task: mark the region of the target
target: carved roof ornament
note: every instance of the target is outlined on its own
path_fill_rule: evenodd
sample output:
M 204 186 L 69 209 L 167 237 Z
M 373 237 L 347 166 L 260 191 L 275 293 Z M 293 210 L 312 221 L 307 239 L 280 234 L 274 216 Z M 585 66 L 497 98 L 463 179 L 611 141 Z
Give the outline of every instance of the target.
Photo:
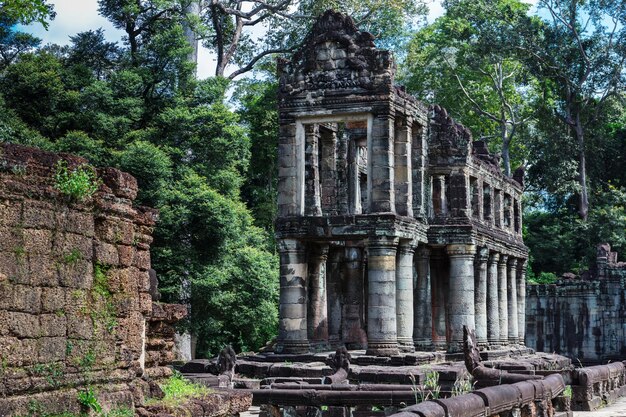
M 389 51 L 377 49 L 374 43 L 374 36 L 368 32 L 359 30 L 351 17 L 333 10 L 327 10 L 318 19 L 305 39 L 301 48 L 295 52 L 291 60 L 280 59 L 278 63 L 278 69 L 281 76 L 281 93 L 295 94 L 305 91 L 331 89 L 371 90 L 378 89 L 382 86 L 389 91 L 392 87 L 395 68 L 392 55 Z

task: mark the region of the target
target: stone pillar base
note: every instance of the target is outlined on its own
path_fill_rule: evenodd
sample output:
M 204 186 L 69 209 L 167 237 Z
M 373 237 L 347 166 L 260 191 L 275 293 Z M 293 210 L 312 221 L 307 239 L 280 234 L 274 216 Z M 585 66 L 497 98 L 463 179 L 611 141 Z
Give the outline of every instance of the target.
M 341 341 L 338 336 L 330 336 L 328 342 L 329 345 L 331 350 L 335 350 L 344 344 Z
M 310 351 L 316 352 L 320 352 L 327 351 L 331 350 L 331 346 L 329 342 L 327 341 L 309 341 L 309 346 Z
M 401 352 L 414 352 L 415 348 L 413 340 L 410 338 L 398 338 L 398 347 Z
M 431 340 L 427 339 L 423 340 L 414 340 L 414 344 L 416 352 L 417 351 L 432 351 L 436 350 Z
M 432 344 L 433 348 L 435 351 L 446 350 L 448 345 L 446 341 L 434 341 Z
M 275 350 L 276 353 L 285 354 L 300 354 L 309 353 L 310 349 L 309 341 L 283 341 L 278 343 Z
M 368 346 L 366 351 L 366 355 L 375 356 L 392 356 L 399 355 L 400 352 L 397 343 L 391 343 L 385 342 L 379 343 L 368 341 Z
M 463 352 L 463 343 L 458 341 L 451 341 L 447 346 L 447 353 L 456 353 Z

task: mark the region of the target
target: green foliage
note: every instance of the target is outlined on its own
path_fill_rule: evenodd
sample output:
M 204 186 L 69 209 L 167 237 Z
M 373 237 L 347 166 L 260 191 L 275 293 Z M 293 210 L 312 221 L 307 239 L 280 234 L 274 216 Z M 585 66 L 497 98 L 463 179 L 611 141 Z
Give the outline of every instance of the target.
M 474 384 L 472 384 L 472 375 L 465 377 L 459 376 L 455 381 L 452 390 L 452 396 L 464 395 L 472 391 L 474 387 Z
M 38 364 L 32 367 L 32 372 L 36 375 L 45 377 L 47 383 L 56 388 L 60 387 L 64 374 L 64 368 L 62 364 L 58 363 L 52 363 L 50 364 Z
M 111 295 L 107 274 L 108 270 L 108 266 L 98 263 L 94 263 L 94 279 L 91 294 L 91 298 L 90 314 L 95 326 L 104 326 L 107 332 L 111 332 L 118 326 L 117 317 L 117 311 Z M 91 367 L 95 359 L 95 354 L 91 365 L 81 367 Z M 92 350 L 88 354 L 93 354 Z M 86 360 L 87 356 L 84 358 Z
M 100 181 L 97 177 L 95 170 L 91 167 L 86 165 L 82 165 L 70 170 L 65 161 L 59 160 L 55 167 L 55 171 L 54 178 L 55 182 L 54 186 L 58 191 L 76 201 L 84 201 L 92 196 L 98 189 L 100 185 Z
M 548 272 L 541 272 L 537 275 L 527 279 L 527 282 L 533 284 L 551 284 L 555 283 L 558 278 L 554 273 Z
M 525 217 L 526 226 L 530 232 L 526 235 L 525 240 L 533 256 L 533 270 L 536 275 L 541 271 L 552 272 L 558 275 L 572 271 L 578 273 L 593 268 L 595 264 L 596 248 L 599 243 L 609 242 L 618 253 L 624 253 L 626 246 L 626 189 L 622 187 L 616 187 L 607 183 L 605 186 L 594 190 L 590 196 L 591 207 L 587 221 L 581 220 L 576 213 L 575 202 L 571 202 L 564 207 L 557 208 L 553 210 L 537 210 L 529 211 Z
M 162 405 L 168 407 L 175 407 L 184 403 L 193 398 L 199 398 L 211 393 L 211 390 L 204 385 L 191 382 L 183 377 L 181 373 L 175 373 L 163 383 L 160 386 L 165 395 L 161 400 L 149 399 L 146 401 L 146 405 Z
M 79 391 L 77 395 L 77 401 L 84 407 L 89 410 L 99 413 L 102 411 L 102 407 L 99 402 L 97 395 L 93 387 L 88 387 L 83 390 Z
M 424 389 L 429 390 L 431 395 L 433 399 L 438 399 L 440 393 L 439 376 L 439 372 L 434 370 L 430 370 L 425 373 Z
M 168 184 L 171 180 L 173 173 L 172 161 L 168 154 L 158 146 L 143 140 L 135 140 L 117 155 L 118 164 L 121 169 L 128 172 L 132 172 L 138 182 L 139 190 L 139 194 L 137 200 L 138 204 L 144 204 L 150 206 L 158 206 L 161 192 Z
M 251 145 L 251 154 L 250 165 L 246 181 L 242 188 L 242 197 L 251 208 L 256 225 L 264 229 L 271 234 L 277 213 L 278 163 L 278 156 L 276 151 L 278 146 L 278 122 L 277 83 L 266 81 L 243 81 L 238 84 L 235 96 L 240 105 L 239 113 L 243 122 L 248 126 Z
M 572 389 L 571 385 L 567 385 L 564 390 L 562 395 L 566 398 L 572 399 Z
M 82 131 L 68 131 L 65 135 L 56 141 L 53 146 L 55 151 L 70 153 L 86 158 L 92 164 L 96 166 L 101 166 L 105 165 L 107 160 L 106 149 L 103 142 L 92 138 L 86 133 Z
M 77 249 L 72 249 L 69 253 L 65 254 L 62 259 L 62 262 L 67 265 L 75 265 L 79 260 L 83 258 L 83 255 L 81 251 Z
M 52 6 L 45 0 L 4 0 L 0 5 L 0 15 L 14 21 L 25 25 L 33 22 L 37 22 L 44 26 L 44 28 L 48 29 L 48 24 L 47 20 L 55 18 L 55 13 Z

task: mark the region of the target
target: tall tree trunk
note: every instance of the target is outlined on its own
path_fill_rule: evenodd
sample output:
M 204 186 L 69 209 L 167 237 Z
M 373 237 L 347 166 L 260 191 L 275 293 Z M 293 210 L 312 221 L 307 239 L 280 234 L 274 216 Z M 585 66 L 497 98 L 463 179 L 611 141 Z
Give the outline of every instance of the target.
M 581 219 L 585 221 L 587 220 L 589 208 L 588 195 L 588 190 L 586 180 L 586 158 L 584 138 L 584 133 L 579 114 L 576 115 L 576 124 L 574 127 L 579 149 L 579 176 L 580 192 L 578 209 L 578 213 Z
M 193 63 L 197 66 L 198 60 L 198 42 L 196 34 L 191 27 L 187 18 L 183 22 L 183 28 L 185 36 L 192 50 L 188 56 L 188 61 Z M 190 0 L 188 4 L 185 6 L 184 11 L 185 15 L 199 16 L 200 12 L 200 5 L 199 0 Z M 197 67 L 195 72 L 197 73 Z
M 511 176 L 510 157 L 509 149 L 510 147 L 510 138 L 506 122 L 501 124 L 501 135 L 502 145 L 501 152 L 504 172 L 505 176 L 509 177 Z

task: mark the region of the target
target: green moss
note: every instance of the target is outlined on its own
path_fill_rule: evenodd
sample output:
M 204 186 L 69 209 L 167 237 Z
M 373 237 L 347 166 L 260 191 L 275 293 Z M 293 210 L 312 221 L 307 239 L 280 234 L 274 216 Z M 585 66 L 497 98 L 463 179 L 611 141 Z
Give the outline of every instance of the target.
M 63 256 L 61 260 L 63 264 L 67 265 L 72 266 L 76 265 L 77 262 L 83 258 L 83 254 L 77 249 L 73 249 L 73 250 Z
M 113 332 L 118 324 L 116 316 L 117 312 L 115 307 L 109 287 L 108 274 L 109 266 L 98 263 L 94 263 L 94 280 L 92 290 L 92 300 L 94 305 L 102 304 L 100 308 L 96 308 L 92 306 L 90 313 L 92 319 L 94 323 L 94 330 L 101 324 L 103 325 L 107 332 Z

